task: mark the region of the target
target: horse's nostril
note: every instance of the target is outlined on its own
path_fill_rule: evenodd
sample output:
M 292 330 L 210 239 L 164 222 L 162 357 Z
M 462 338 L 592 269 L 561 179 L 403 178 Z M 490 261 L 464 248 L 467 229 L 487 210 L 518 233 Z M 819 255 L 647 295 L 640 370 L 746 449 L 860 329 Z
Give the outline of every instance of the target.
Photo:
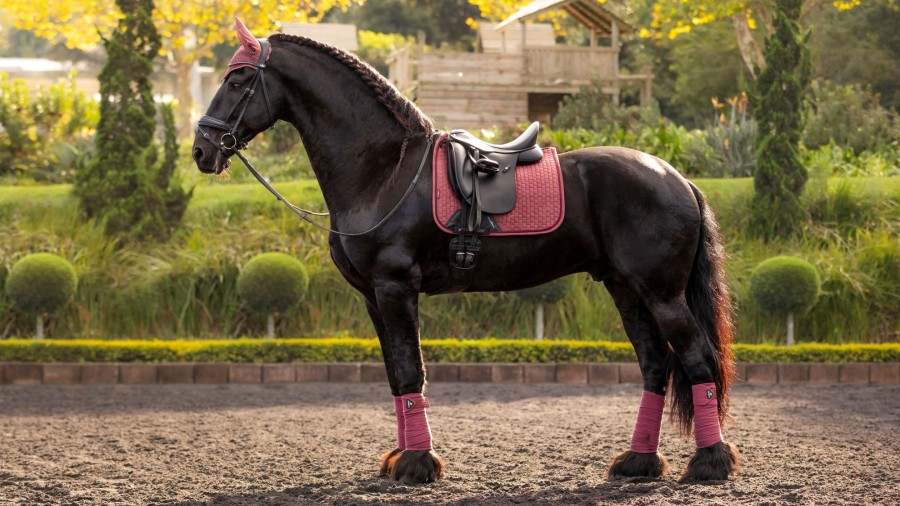
M 200 161 L 200 160 L 203 156 L 203 151 L 201 148 L 197 147 L 198 148 L 194 148 L 192 155 L 193 155 L 193 159 L 196 161 Z

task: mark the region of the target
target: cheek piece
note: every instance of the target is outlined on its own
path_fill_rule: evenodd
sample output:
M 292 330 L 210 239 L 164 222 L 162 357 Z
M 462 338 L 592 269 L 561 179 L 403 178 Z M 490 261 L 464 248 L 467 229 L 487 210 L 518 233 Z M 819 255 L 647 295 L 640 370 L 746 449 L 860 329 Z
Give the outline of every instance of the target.
M 425 410 L 431 405 L 426 398 L 420 393 L 406 394 L 401 396 L 405 425 L 405 450 L 432 450 L 431 433 Z
M 644 390 L 642 396 L 637 419 L 632 436 L 629 451 L 637 453 L 653 454 L 657 453 L 660 436 L 660 430 L 665 402 L 665 395 L 660 395 Z
M 405 421 L 403 405 L 403 399 L 399 396 L 393 396 L 395 413 L 397 420 L 397 429 L 398 439 L 397 448 L 401 450 L 406 450 L 405 439 Z
M 717 393 L 715 383 L 705 383 L 692 386 L 692 390 L 694 411 L 694 428 L 696 448 L 706 448 L 723 440 L 721 429 L 719 422 Z

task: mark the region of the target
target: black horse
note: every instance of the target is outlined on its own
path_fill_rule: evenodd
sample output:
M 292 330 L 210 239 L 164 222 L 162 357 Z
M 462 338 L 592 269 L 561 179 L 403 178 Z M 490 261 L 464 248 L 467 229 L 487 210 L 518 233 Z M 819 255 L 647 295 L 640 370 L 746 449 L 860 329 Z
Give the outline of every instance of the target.
M 381 474 L 406 482 L 430 482 L 442 477 L 444 463 L 432 450 L 423 394 L 426 378 L 419 338 L 418 294 L 437 293 L 452 285 L 448 251 L 452 236 L 438 229 L 432 218 L 431 171 L 425 170 L 414 184 L 421 164 L 430 160 L 434 129 L 431 121 L 373 69 L 349 53 L 303 37 L 277 34 L 267 40 L 253 38 L 238 20 L 241 47 L 197 131 L 192 154 L 201 173 L 219 173 L 228 165 L 230 156 L 277 120 L 290 122 L 300 134 L 331 214 L 331 227 L 347 236 L 332 232 L 328 241 L 334 263 L 349 283 L 362 293 L 380 342 L 398 420 L 398 446 L 382 458 Z M 616 457 L 609 469 L 609 476 L 662 476 L 667 470 L 666 460 L 656 452 L 664 398 L 670 397 L 672 418 L 685 434 L 694 430 L 698 448 L 680 479 L 684 481 L 723 480 L 738 471 L 739 457 L 736 447 L 722 439 L 720 426 L 727 416 L 729 384 L 733 373 L 731 308 L 723 274 L 723 254 L 714 217 L 701 192 L 660 158 L 621 147 L 597 147 L 561 154 L 566 212 L 561 227 L 543 236 L 485 237 L 475 274 L 465 291 L 501 291 L 528 288 L 573 273 L 586 272 L 606 286 L 620 313 L 625 330 L 636 351 L 644 383 L 644 394 L 630 449 Z M 375 230 L 358 236 L 382 221 L 391 217 Z

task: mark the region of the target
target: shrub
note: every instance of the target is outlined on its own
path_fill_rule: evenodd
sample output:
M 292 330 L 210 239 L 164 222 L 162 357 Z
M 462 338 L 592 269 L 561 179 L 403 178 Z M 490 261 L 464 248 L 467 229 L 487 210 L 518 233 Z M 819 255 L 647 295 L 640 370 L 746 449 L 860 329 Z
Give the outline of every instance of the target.
M 788 316 L 788 331 L 787 344 L 793 344 L 793 315 L 803 314 L 813 306 L 819 294 L 821 286 L 821 279 L 815 267 L 802 259 L 786 256 L 779 256 L 767 260 L 759 264 L 751 273 L 750 284 L 751 292 L 759 307 L 764 311 L 771 314 Z
M 745 93 L 725 100 L 732 107 L 727 115 L 723 110 L 726 104 L 714 98 L 712 102 L 717 114 L 714 120 L 706 129 L 691 137 L 685 148 L 688 169 L 688 173 L 710 177 L 747 177 L 753 175 L 756 167 L 756 143 L 758 132 L 757 124 L 749 115 L 747 111 L 748 99 Z
M 178 146 L 172 106 L 163 106 L 160 111 L 165 125 L 163 157 L 161 161 L 154 140 L 157 110 L 152 91 L 153 60 L 161 47 L 160 37 L 150 17 L 153 6 L 152 0 L 116 0 L 123 16 L 110 38 L 104 39 L 107 61 L 100 75 L 101 113 L 95 140 L 96 156 L 77 173 L 75 190 L 82 210 L 87 217 L 105 221 L 106 233 L 111 236 L 135 240 L 166 240 L 180 222 L 192 194 L 184 190 L 175 171 L 178 154 Z
M 37 315 L 37 338 L 43 338 L 43 319 L 45 314 L 57 312 L 74 297 L 77 284 L 77 276 L 71 264 L 59 256 L 47 253 L 38 253 L 24 257 L 13 266 L 6 279 L 6 293 L 15 306 L 26 312 Z
M 287 311 L 295 306 L 306 292 L 309 284 L 309 277 L 305 268 L 301 262 L 292 256 L 282 253 L 265 253 L 256 256 L 245 265 L 238 278 L 237 285 L 238 294 L 247 306 L 255 311 L 270 313 Z
M 757 302 L 763 310 L 772 314 L 784 315 L 790 313 L 802 314 L 809 310 L 813 305 L 819 293 L 821 282 L 819 275 L 814 266 L 799 258 L 786 256 L 779 256 L 767 260 L 759 264 L 751 274 L 751 291 Z
M 142 340 L 50 340 L 38 341 L 14 339 L 0 341 L 0 361 L 33 362 L 357 362 L 383 362 L 378 339 L 340 338 L 322 339 L 287 339 L 275 341 L 253 339 L 148 341 Z M 466 340 L 439 339 L 421 341 L 426 362 L 461 363 L 508 362 L 521 363 L 544 363 L 637 362 L 637 357 L 630 344 L 620 342 L 584 341 Z M 900 362 L 900 343 L 838 345 L 804 344 L 792 347 L 738 344 L 734 348 L 736 361 L 748 362 Z
M 93 135 L 99 116 L 97 103 L 76 89 L 73 75 L 67 81 L 43 88 L 32 94 L 21 80 L 10 80 L 6 74 L 0 72 L 0 176 L 25 177 L 40 181 L 59 182 L 69 180 L 79 161 L 79 154 L 86 150 L 88 142 Z
M 515 292 L 518 297 L 527 302 L 535 304 L 551 304 L 560 300 L 572 289 L 572 277 L 566 276 L 535 287 L 525 289 Z
M 241 299 L 251 310 L 266 313 L 268 317 L 268 337 L 274 338 L 274 315 L 285 312 L 297 305 L 308 289 L 309 277 L 305 268 L 301 262 L 292 256 L 282 253 L 265 253 L 256 256 L 245 265 L 237 280 L 237 290 Z
M 803 141 L 807 148 L 815 149 L 832 144 L 859 154 L 865 151 L 881 151 L 896 143 L 900 134 L 900 125 L 891 119 L 891 113 L 880 105 L 878 95 L 872 92 L 870 88 L 864 88 L 858 84 L 848 85 L 839 85 L 827 82 L 813 82 L 811 96 L 812 102 L 807 114 L 806 126 L 803 132 Z
M 553 304 L 564 298 L 571 290 L 573 285 L 571 276 L 567 276 L 551 281 L 547 283 L 526 289 L 517 291 L 516 294 L 520 299 L 535 305 L 535 331 L 537 340 L 542 340 L 544 335 L 544 304 Z
M 77 284 L 77 277 L 73 266 L 64 259 L 56 255 L 47 253 L 39 253 L 25 256 L 15 264 L 8 275 L 6 283 L 6 293 L 18 308 L 31 313 L 51 313 L 57 311 L 73 298 Z

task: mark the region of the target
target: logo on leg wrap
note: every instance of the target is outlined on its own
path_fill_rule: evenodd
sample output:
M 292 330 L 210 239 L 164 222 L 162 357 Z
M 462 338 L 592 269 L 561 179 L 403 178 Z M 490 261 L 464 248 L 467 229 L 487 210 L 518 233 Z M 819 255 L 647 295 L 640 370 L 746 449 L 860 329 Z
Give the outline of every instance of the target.
M 707 389 L 706 392 L 706 399 L 708 400 L 712 399 L 713 395 L 713 392 L 709 389 Z
M 418 404 L 416 400 L 410 399 L 405 399 L 405 404 L 406 410 L 414 409 L 412 408 L 419 406 L 423 408 L 427 408 L 431 407 L 429 402 L 427 398 L 423 397 L 418 400 Z

